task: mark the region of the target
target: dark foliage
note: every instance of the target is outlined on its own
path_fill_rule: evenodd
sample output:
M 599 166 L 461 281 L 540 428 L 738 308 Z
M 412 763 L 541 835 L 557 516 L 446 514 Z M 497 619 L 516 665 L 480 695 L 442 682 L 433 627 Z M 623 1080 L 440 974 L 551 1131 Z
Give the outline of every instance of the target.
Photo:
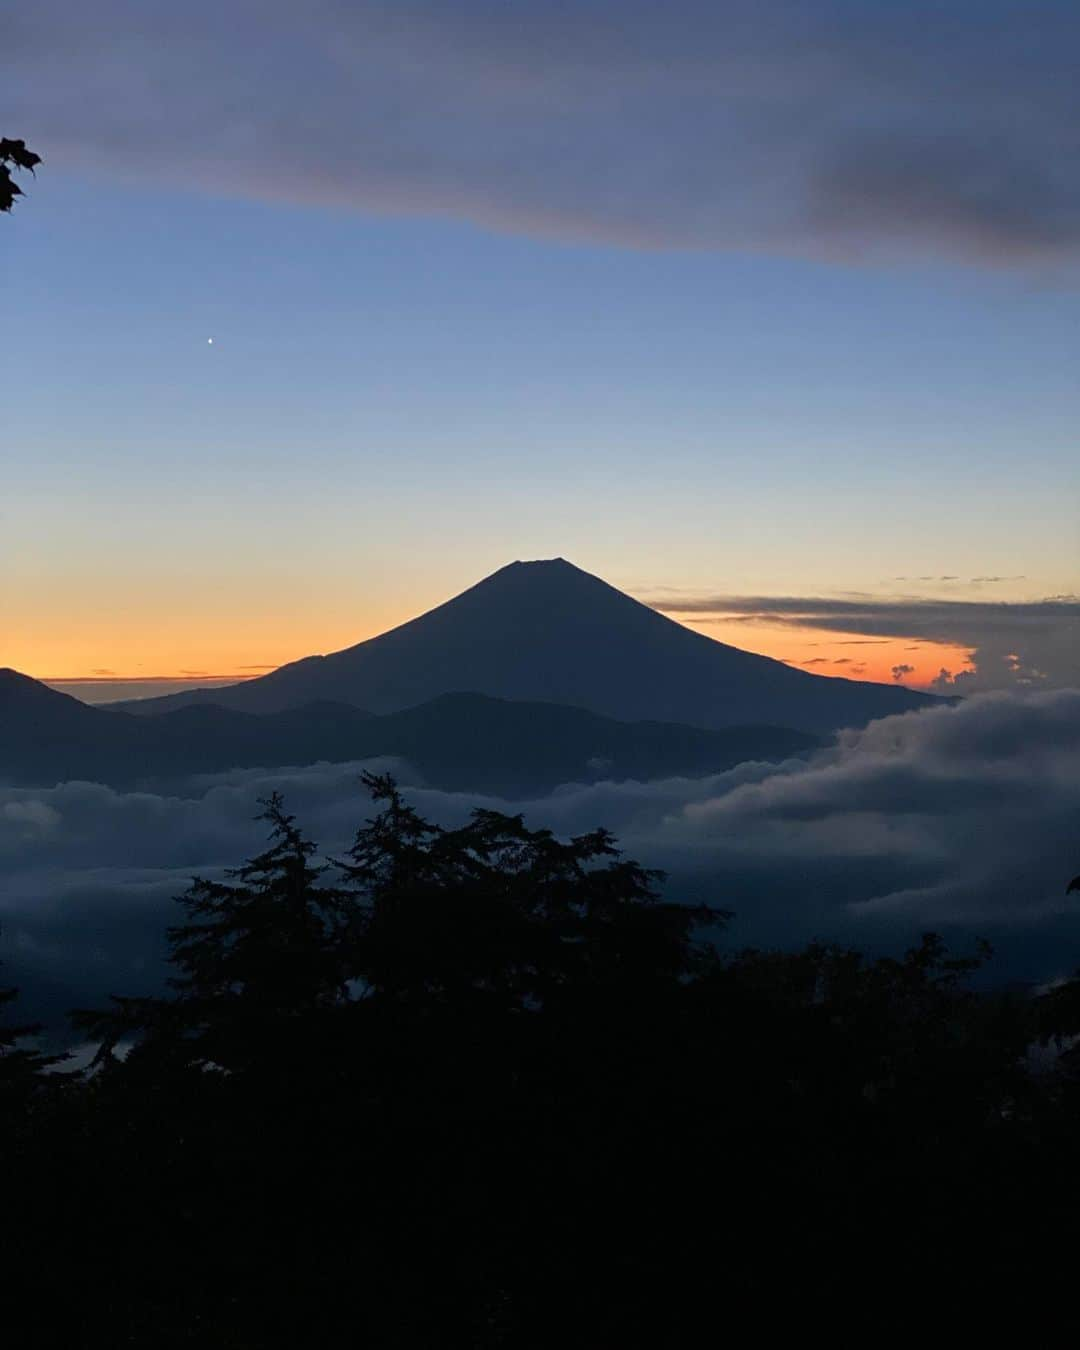
M 41 161 L 41 157 L 28 149 L 24 140 L 4 138 L 0 139 L 0 212 L 10 212 L 17 197 L 23 195 L 23 191 L 12 176 L 12 170 L 34 173 L 36 167 Z
M 182 899 L 188 922 L 169 930 L 172 963 L 179 974 L 169 981 L 174 996 L 167 999 L 114 999 L 111 1011 L 75 1013 L 75 1025 L 100 1044 L 96 1063 L 114 1061 L 118 1045 L 130 1050 L 128 1068 L 153 1073 L 161 1068 L 251 1076 L 287 1067 L 304 1054 L 311 1025 L 322 1013 L 346 1002 L 351 954 L 350 928 L 356 914 L 352 895 L 321 883 L 327 868 L 313 863 L 315 845 L 303 836 L 277 794 L 264 802 L 261 816 L 271 827 L 269 847 L 218 883 L 197 878 Z
M 1079 1199 L 1074 1141 L 1079 1104 L 1068 1052 L 1032 1071 L 1031 1047 L 1065 1052 L 1080 1025 L 1075 982 L 1044 995 L 973 992 L 969 978 L 985 957 L 955 959 L 933 935 L 902 957 L 876 960 L 822 944 L 794 954 L 719 951 L 723 912 L 662 902 L 659 876 L 622 857 L 603 830 L 564 842 L 515 818 L 480 810 L 459 830 L 426 822 L 386 778 L 367 778 L 379 809 L 338 864 L 324 863 L 276 796 L 265 803 L 269 847 L 222 881 L 196 880 L 182 900 L 185 920 L 170 932 L 174 976 L 168 997 L 119 1000 L 76 1021 L 101 1047 L 96 1067 L 74 1086 L 23 1061 L 34 1087 L 10 1113 L 33 1127 L 13 1133 L 5 1223 L 9 1314 L 33 1316 L 41 1343 L 152 1347 L 682 1345 L 755 1331 L 846 1316 L 861 1337 L 860 1303 L 897 1329 L 907 1311 L 925 1332 L 931 1303 L 944 1297 L 973 1324 L 964 1289 L 973 1269 L 998 1304 L 1005 1290 L 1053 1286 L 1054 1265 L 1071 1256 L 1052 1235 Z
M 63 1054 L 50 1054 L 38 1048 L 37 1040 L 43 1028 L 33 1024 L 11 1024 L 5 1020 L 9 1010 L 17 999 L 18 989 L 0 987 L 0 1110 L 6 1123 L 16 1122 L 21 1111 L 48 1087 L 47 1074 L 68 1057 Z

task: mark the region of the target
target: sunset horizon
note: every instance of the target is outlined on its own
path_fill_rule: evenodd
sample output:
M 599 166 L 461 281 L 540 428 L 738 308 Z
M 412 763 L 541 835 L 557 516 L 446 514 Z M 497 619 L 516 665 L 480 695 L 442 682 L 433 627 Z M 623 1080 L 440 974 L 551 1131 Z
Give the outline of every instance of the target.
M 737 609 L 727 613 L 720 607 L 700 620 L 683 609 L 701 602 L 684 588 L 682 592 L 656 596 L 646 590 L 635 597 L 703 636 L 827 676 L 900 684 L 911 688 L 931 690 L 943 669 L 956 673 L 971 671 L 973 646 L 918 638 L 916 631 L 906 636 L 869 638 L 841 627 L 805 629 L 792 624 L 785 626 L 768 614 L 748 617 Z M 232 670 L 195 665 L 184 651 L 184 665 L 174 670 L 158 670 L 120 669 L 96 665 L 74 674 L 58 674 L 31 663 L 12 662 L 15 669 L 91 703 L 139 696 L 144 685 L 147 693 L 159 691 L 157 687 L 209 687 L 251 679 L 305 657 L 346 649 L 405 623 L 452 597 L 446 596 L 423 609 L 408 613 L 372 632 L 354 632 L 306 647 L 297 644 L 276 662 L 239 662 Z M 952 603 L 964 603 L 956 599 L 956 590 L 985 591 L 985 581 L 957 588 L 958 578 L 947 578 L 952 584 Z M 882 591 L 878 604 L 909 605 L 919 597 L 891 597 Z M 828 601 L 830 596 L 808 597 L 802 602 L 812 609 L 815 600 Z M 280 627 L 274 639 L 280 645 Z M 765 603 L 773 597 L 757 597 Z
M 918 1344 L 956 1319 L 967 1331 L 1071 1324 L 1076 1259 L 1060 1234 L 1080 1207 L 1080 13 L 1075 0 L 130 0 L 13 0 L 0 21 L 0 263 L 5 315 L 0 473 L 0 1111 L 6 1311 L 47 1350 L 563 1350 L 707 1347 L 755 1326 L 805 1341 L 830 1311 Z

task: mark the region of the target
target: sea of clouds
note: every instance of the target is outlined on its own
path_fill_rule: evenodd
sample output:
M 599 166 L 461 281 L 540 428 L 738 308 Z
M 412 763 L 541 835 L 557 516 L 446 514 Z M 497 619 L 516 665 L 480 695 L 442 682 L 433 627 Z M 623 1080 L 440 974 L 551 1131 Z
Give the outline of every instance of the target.
M 935 928 L 961 946 L 980 934 L 995 942 L 999 977 L 1032 979 L 1065 972 L 1080 964 L 1080 907 L 1065 896 L 1065 884 L 1080 868 L 1080 690 L 987 695 L 949 706 L 884 719 L 840 736 L 835 745 L 806 761 L 751 763 L 705 779 L 567 784 L 544 798 L 512 803 L 426 788 L 406 763 L 384 760 L 365 766 L 393 770 L 420 811 L 443 824 L 461 823 L 477 804 L 524 814 L 528 822 L 567 835 L 604 825 L 615 832 L 627 853 L 668 872 L 668 896 L 707 899 L 736 911 L 724 941 L 734 944 L 793 945 L 815 936 L 883 950 Z M 237 771 L 187 781 L 174 794 L 123 793 L 95 783 L 69 782 L 47 789 L 0 788 L 0 953 L 6 978 L 21 982 L 34 1011 L 58 1009 L 116 992 L 145 992 L 161 980 L 164 927 L 180 915 L 173 901 L 194 875 L 216 875 L 258 849 L 266 827 L 255 820 L 259 799 L 277 789 L 326 855 L 340 854 L 372 807 L 358 781 L 363 764 L 347 763 Z

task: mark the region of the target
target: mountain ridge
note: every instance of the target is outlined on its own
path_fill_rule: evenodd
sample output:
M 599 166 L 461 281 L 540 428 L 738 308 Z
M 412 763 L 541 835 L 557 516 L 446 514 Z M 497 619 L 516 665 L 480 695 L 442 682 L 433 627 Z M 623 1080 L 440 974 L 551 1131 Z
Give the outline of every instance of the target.
M 517 703 L 473 693 L 451 693 L 413 708 L 379 716 L 345 705 L 318 703 L 261 716 L 201 703 L 147 718 L 91 707 L 20 675 L 15 682 L 0 673 L 0 778 L 19 786 L 50 786 L 61 781 L 90 780 L 123 790 L 174 788 L 188 778 L 233 770 L 393 757 L 403 759 L 432 787 L 513 796 L 545 793 L 562 783 L 614 778 L 702 777 L 750 759 L 779 760 L 807 753 L 820 743 L 815 737 L 782 727 L 748 727 L 717 731 L 653 722 L 625 723 L 552 703 Z
M 934 705 L 935 698 L 899 687 L 811 674 L 698 634 L 561 558 L 511 563 L 436 607 L 384 633 L 332 653 L 301 658 L 263 676 L 234 685 L 106 705 L 145 717 L 203 701 L 245 712 L 271 713 L 322 699 L 385 714 L 426 702 L 444 693 L 468 691 L 513 701 L 546 702 L 581 708 L 615 720 L 681 723 L 712 729 L 759 723 L 784 725 L 819 735 L 889 714 Z

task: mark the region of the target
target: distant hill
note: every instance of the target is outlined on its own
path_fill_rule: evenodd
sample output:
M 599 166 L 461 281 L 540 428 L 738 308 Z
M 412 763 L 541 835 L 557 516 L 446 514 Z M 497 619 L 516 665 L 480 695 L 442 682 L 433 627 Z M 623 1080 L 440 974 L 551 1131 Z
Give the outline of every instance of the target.
M 51 785 L 63 780 L 86 779 L 125 789 L 168 783 L 188 775 L 251 767 L 336 762 L 390 755 L 406 759 L 431 785 L 446 789 L 514 796 L 546 792 L 562 782 L 673 776 L 702 776 L 750 759 L 778 760 L 806 752 L 819 743 L 815 737 L 788 729 L 768 726 L 718 730 L 647 722 L 627 724 L 574 708 L 545 703 L 515 703 L 474 694 L 452 694 L 394 714 L 375 716 L 348 705 L 323 702 L 260 716 L 199 704 L 149 718 L 89 707 L 13 671 L 0 671 L 0 780 L 23 786 Z
M 146 716 L 207 702 L 239 711 L 271 714 L 320 700 L 348 704 L 377 713 L 395 712 L 453 692 L 466 691 L 517 701 L 541 701 L 571 706 L 625 721 L 650 720 L 718 729 L 753 724 L 780 725 L 818 734 L 934 703 L 934 698 L 901 687 L 818 676 L 719 642 L 680 625 L 562 559 L 510 564 L 443 605 L 382 635 L 330 655 L 308 657 L 245 683 L 110 706 Z

